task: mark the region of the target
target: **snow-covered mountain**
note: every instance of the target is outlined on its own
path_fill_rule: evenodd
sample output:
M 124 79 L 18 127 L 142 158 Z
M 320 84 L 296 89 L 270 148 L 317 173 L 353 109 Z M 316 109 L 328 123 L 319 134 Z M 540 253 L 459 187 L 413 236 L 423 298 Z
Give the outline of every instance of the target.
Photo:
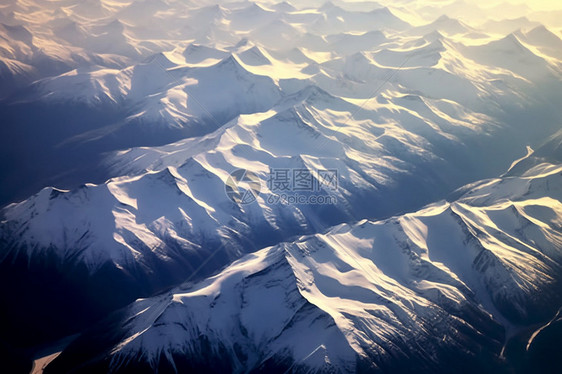
M 241 115 L 213 133 L 157 148 L 137 148 L 120 152 L 107 161 L 114 173 L 123 176 L 98 185 L 88 184 L 71 191 L 48 187 L 23 202 L 4 208 L 1 234 L 4 274 L 35 272 L 48 279 L 80 271 L 81 278 L 61 279 L 67 288 L 88 284 L 90 303 L 97 304 L 101 296 L 112 308 L 184 279 L 198 269 L 198 277 L 203 277 L 241 255 L 295 236 L 323 231 L 335 224 L 367 217 L 385 217 L 397 211 L 408 211 L 444 195 L 470 174 L 458 172 L 466 163 L 459 157 L 453 166 L 441 157 L 453 146 L 468 156 L 471 150 L 457 139 L 457 135 L 474 142 L 481 132 L 472 128 L 478 116 L 471 123 L 459 118 L 455 129 L 441 130 L 437 124 L 444 120 L 429 109 L 420 98 L 395 98 L 396 102 L 419 100 L 418 110 L 433 116 L 437 127 L 415 134 L 421 124 L 413 113 L 392 114 L 393 104 L 376 112 L 367 111 L 316 88 L 308 88 L 289 97 L 273 110 L 261 114 Z M 337 170 L 338 188 L 318 191 L 322 196 L 336 199 L 331 205 L 283 204 L 278 202 L 267 181 L 270 168 L 306 170 L 313 174 L 318 170 Z M 224 191 L 230 172 L 242 168 L 255 173 L 260 179 L 261 193 L 253 204 L 235 204 Z M 104 296 L 106 284 L 102 282 L 90 283 L 87 277 L 106 278 L 108 271 L 118 281 L 120 291 L 114 299 Z M 377 125 L 371 118 L 402 118 L 402 124 Z M 61 285 L 44 282 L 44 296 L 59 291 Z M 432 179 L 422 180 L 434 164 L 442 170 Z M 408 196 L 407 182 L 419 184 L 416 193 Z M 67 302 L 53 304 L 53 309 L 68 309 Z M 352 117 L 361 127 L 345 123 Z
M 263 249 L 240 259 L 216 275 L 200 282 L 189 282 L 159 296 L 138 300 L 119 315 L 119 322 L 99 325 L 68 348 L 49 368 L 52 372 L 69 371 L 73 368 L 110 372 L 203 370 L 209 372 L 344 372 L 390 370 L 415 366 L 418 372 L 447 372 L 461 370 L 493 370 L 503 365 L 502 348 L 514 331 L 555 315 L 562 302 L 559 274 L 562 269 L 562 166 L 542 163 L 517 176 L 483 181 L 465 188 L 462 196 L 455 201 L 435 203 L 417 212 L 375 222 L 366 220 L 337 226 L 325 233 L 302 237 L 295 241 Z M 99 338 L 99 334 L 110 337 L 105 344 Z
M 400 20 L 403 8 L 387 4 L 317 3 L 312 1 L 290 6 L 265 2 L 199 3 L 170 0 L 149 3 L 93 0 L 87 2 L 53 1 L 46 4 L 29 1 L 13 1 L 0 8 L 0 114 L 9 120 L 2 130 L 0 146 L 13 152 L 18 148 L 41 149 L 40 156 L 24 162 L 20 156 L 5 161 L 8 178 L 16 182 L 0 194 L 0 204 L 21 200 L 49 184 L 68 189 L 118 176 L 99 167 L 103 152 L 127 147 L 162 145 L 188 137 L 208 134 L 239 115 L 270 110 L 286 97 L 310 86 L 316 86 L 334 96 L 364 101 L 355 102 L 359 107 L 374 103 L 373 96 L 382 92 L 391 96 L 416 94 L 428 99 L 450 100 L 477 113 L 505 117 L 505 110 L 514 118 L 500 118 L 508 124 L 530 112 L 538 121 L 549 125 L 553 118 L 544 114 L 558 110 L 561 65 L 556 50 L 561 41 L 555 29 L 511 30 L 511 35 L 489 34 L 479 25 L 445 16 L 424 16 L 434 8 L 419 3 L 408 8 L 425 18 L 413 24 Z M 83 172 L 67 172 L 72 166 L 56 167 L 70 154 L 81 161 Z M 455 2 L 451 17 L 469 5 Z M 40 142 L 31 141 L 29 133 L 44 133 Z M 536 109 L 547 102 L 555 108 L 548 111 Z M 24 167 L 34 179 L 20 175 Z M 44 131 L 55 126 L 58 131 Z
M 106 316 L 110 319 L 87 334 L 51 367 L 54 372 L 77 365 L 87 348 L 96 346 L 92 370 L 167 370 L 230 371 L 358 372 L 395 371 L 416 361 L 421 371 L 436 372 L 440 367 L 481 370 L 515 365 L 523 341 L 539 356 L 557 325 L 555 314 L 560 266 L 560 132 L 562 113 L 562 24 L 529 6 L 499 3 L 393 1 L 367 2 L 308 0 L 302 2 L 147 0 L 10 0 L 0 6 L 0 288 L 3 298 L 0 319 L 13 322 L 0 333 L 0 350 L 27 361 L 41 352 L 63 348 L 58 339 L 78 333 Z M 271 177 L 277 173 L 291 179 L 289 192 Z M 297 175 L 309 177 L 311 188 L 295 189 Z M 271 321 L 259 323 L 259 313 L 271 314 Z M 178 335 L 170 332 L 180 325 L 186 329 Z M 141 358 L 139 367 L 132 366 L 132 357 Z M 109 315 L 122 307 L 125 314 Z
M 119 273 L 135 274 L 141 284 L 161 285 L 162 279 L 152 277 L 154 267 L 169 267 L 169 278 L 178 280 L 190 273 L 215 249 L 224 247 L 214 266 L 224 264 L 244 253 L 299 235 L 322 231 L 335 224 L 365 218 L 380 218 L 404 211 L 410 211 L 436 199 L 476 176 L 469 168 L 478 168 L 479 174 L 510 161 L 499 159 L 485 168 L 480 165 L 491 155 L 477 141 L 482 134 L 499 130 L 485 123 L 487 117 L 472 113 L 470 122 L 460 116 L 452 127 L 452 116 L 446 122 L 441 111 L 431 108 L 444 102 L 425 100 L 417 96 L 396 97 L 374 110 L 363 109 L 311 86 L 289 97 L 267 112 L 239 116 L 211 134 L 156 148 L 137 148 L 120 152 L 107 162 L 115 174 L 123 176 L 98 185 L 87 184 L 70 191 L 47 187 L 26 201 L 10 205 L 3 210 L 4 223 L 1 238 L 7 258 L 21 258 L 39 265 L 45 256 L 55 256 L 68 267 L 86 266 L 92 275 L 106 266 Z M 337 170 L 338 188 L 318 191 L 324 196 L 334 198 L 334 203 L 326 206 L 305 204 L 284 205 L 275 201 L 275 192 L 268 183 L 271 169 L 306 170 L 312 175 L 318 170 Z M 234 204 L 224 190 L 230 173 L 238 169 L 248 170 L 258 176 L 262 191 L 253 204 Z M 408 195 L 408 183 L 418 183 L 416 193 Z M 454 159 L 447 155 L 454 147 L 457 153 Z M 431 125 L 419 119 L 422 114 Z M 483 155 L 473 156 L 476 148 Z

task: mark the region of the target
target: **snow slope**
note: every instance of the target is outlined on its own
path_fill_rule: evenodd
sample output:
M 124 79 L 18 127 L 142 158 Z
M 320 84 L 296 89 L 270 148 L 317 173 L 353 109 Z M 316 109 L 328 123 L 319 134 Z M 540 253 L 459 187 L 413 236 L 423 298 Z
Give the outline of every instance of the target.
M 337 226 L 325 233 L 302 237 L 292 243 L 282 243 L 245 256 L 214 276 L 200 282 L 188 282 L 160 296 L 138 300 L 129 307 L 117 324 L 120 330 L 109 333 L 118 338 L 100 346 L 95 358 L 87 353 L 92 340 L 110 326 L 102 324 L 79 340 L 47 369 L 54 372 L 84 365 L 86 369 L 125 372 L 144 369 L 168 372 L 204 369 L 208 372 L 265 372 L 291 370 L 310 372 L 339 372 L 372 371 L 405 368 L 414 363 L 419 372 L 449 372 L 453 370 L 482 370 L 489 372 L 501 366 L 500 354 L 506 335 L 517 325 L 529 325 L 556 312 L 561 302 L 559 276 L 562 267 L 561 165 L 540 164 L 520 176 L 484 181 L 476 187 L 469 187 L 457 201 L 432 204 L 417 212 L 377 222 L 367 221 Z
M 554 30 L 539 27 L 517 31 L 507 36 L 487 30 L 480 22 L 455 19 L 458 13 L 468 14 L 472 7 L 459 1 L 446 7 L 452 14 L 439 17 L 431 5 L 409 3 L 407 10 L 394 4 L 357 4 L 342 2 L 317 4 L 313 1 L 295 6 L 277 5 L 272 2 L 226 2 L 221 4 L 165 0 L 156 2 L 122 1 L 58 2 L 13 1 L 0 9 L 0 112 L 10 120 L 4 129 L 2 148 L 11 147 L 11 134 L 25 131 L 12 159 L 21 160 L 36 147 L 27 133 L 37 133 L 62 121 L 66 125 L 48 133 L 42 152 L 27 162 L 5 162 L 8 175 L 19 174 L 24 167 L 32 175 L 42 175 L 41 161 L 54 166 L 59 158 L 87 158 L 97 165 L 105 151 L 137 146 L 162 145 L 186 138 L 208 134 L 241 114 L 269 111 L 284 98 L 310 86 L 316 86 L 336 97 L 355 100 L 356 106 L 369 106 L 386 95 L 418 95 L 427 100 L 436 99 L 452 101 L 465 109 L 491 117 L 509 127 L 516 121 L 509 117 L 516 109 L 522 116 L 529 113 L 546 128 L 552 119 L 541 106 L 548 102 L 550 112 L 559 112 L 560 76 L 561 65 L 557 48 L 562 42 Z M 49 177 L 27 178 L 10 178 L 15 185 L 0 196 L 1 205 L 22 199 L 47 186 L 70 189 L 89 182 L 99 183 L 118 174 L 98 168 L 100 176 L 94 179 L 85 178 L 77 171 L 84 165 L 71 165 L 75 168 L 53 167 Z M 85 105 L 93 126 L 83 126 L 80 120 L 63 114 L 83 111 Z M 407 13 L 414 13 L 422 17 L 410 25 Z M 521 118 L 517 125 L 526 126 Z
M 460 139 L 466 142 L 481 135 L 486 117 L 465 113 L 454 121 L 436 108 L 443 103 L 425 101 L 418 97 L 397 97 L 373 111 L 360 108 L 312 86 L 288 97 L 268 112 L 239 116 L 209 135 L 189 139 L 159 148 L 138 148 L 120 152 L 109 161 L 116 174 L 123 176 L 98 185 L 88 184 L 70 191 L 47 187 L 26 201 L 5 207 L 2 237 L 7 253 L 25 252 L 29 257 L 38 256 L 52 248 L 57 248 L 61 257 L 85 264 L 94 272 L 109 261 L 115 266 L 126 268 L 138 262 L 150 269 L 144 258 L 157 252 L 164 262 L 188 254 L 197 249 L 202 256 L 221 243 L 229 243 L 228 255 L 222 261 L 234 259 L 240 251 L 249 251 L 238 247 L 248 240 L 254 242 L 253 249 L 270 243 L 270 234 L 287 238 L 295 235 L 319 231 L 352 218 L 383 217 L 399 210 L 410 210 L 422 201 L 430 201 L 457 186 L 443 182 L 462 161 L 448 165 L 443 158 L 450 147 L 463 147 Z M 336 190 L 322 189 L 320 194 L 335 197 L 336 202 L 330 206 L 278 204 L 274 202 L 275 192 L 268 183 L 271 169 L 304 169 L 313 174 L 320 170 L 338 170 L 338 186 Z M 225 183 L 230 173 L 238 169 L 250 170 L 260 178 L 261 193 L 255 203 L 244 205 L 234 204 L 225 193 Z M 405 188 L 398 182 L 404 179 L 420 180 L 433 164 L 443 168 L 435 173 L 436 179 L 421 183 L 413 199 L 404 199 Z M 222 63 L 236 68 L 240 66 L 232 56 Z M 249 97 L 232 94 L 222 101 Z M 424 122 L 418 113 L 431 120 L 431 124 Z M 234 107 L 245 110 L 239 102 Z M 412 109 L 406 110 L 399 105 L 407 105 Z

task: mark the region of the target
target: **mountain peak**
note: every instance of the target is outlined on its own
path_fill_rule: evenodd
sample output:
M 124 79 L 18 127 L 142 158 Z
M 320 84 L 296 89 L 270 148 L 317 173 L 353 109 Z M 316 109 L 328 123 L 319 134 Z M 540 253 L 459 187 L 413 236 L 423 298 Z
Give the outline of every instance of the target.
M 320 6 L 318 10 L 322 12 L 333 10 L 343 10 L 343 9 L 339 7 L 330 0 L 328 0 L 324 2 L 322 6 Z
M 296 11 L 296 8 L 292 5 L 286 1 L 281 1 L 283 2 L 276 3 L 273 7 L 275 10 L 288 13 Z
M 264 8 L 259 4 L 255 2 L 253 2 L 250 4 L 245 8 L 242 10 L 249 11 L 260 13 L 270 13 L 270 11 L 269 11 Z
M 314 105 L 314 103 L 325 103 L 330 102 L 334 100 L 339 100 L 335 97 L 321 88 L 315 85 L 309 85 L 304 88 L 286 98 L 285 101 L 292 103 L 292 105 L 298 105 L 306 103 Z
M 444 14 L 440 16 L 432 23 L 445 23 L 449 22 L 454 21 L 454 20 L 445 14 Z
M 253 66 L 266 65 L 272 65 L 272 63 L 266 55 L 267 54 L 260 46 L 254 46 L 238 54 L 239 57 L 245 64 Z
M 242 48 L 248 47 L 248 46 L 252 45 L 252 43 L 247 37 L 240 39 L 240 41 L 234 45 L 233 50 L 238 50 Z
M 437 30 L 435 30 L 423 36 L 423 38 L 427 41 L 431 43 L 441 43 L 446 39 L 444 35 L 440 32 Z
M 562 41 L 561 38 L 544 25 L 540 25 L 524 33 L 526 37 L 531 39 L 533 43 L 538 43 L 543 44 L 546 46 L 560 46 Z
M 245 68 L 241 62 L 236 55 L 231 53 L 220 61 L 219 63 L 215 65 L 218 68 L 228 68 L 233 70 L 250 74 Z
M 182 54 L 185 58 L 187 63 L 198 63 L 208 59 L 221 59 L 225 58 L 228 54 L 228 52 L 223 50 L 200 44 L 196 43 L 190 43 L 184 50 Z
M 378 8 L 371 11 L 371 13 L 381 15 L 385 15 L 389 16 L 396 17 L 392 11 L 387 7 L 386 6 L 384 7 Z
M 532 53 L 523 45 L 518 37 L 516 32 L 512 32 L 507 35 L 503 38 L 498 41 L 498 45 L 501 45 L 507 47 L 515 47 L 520 50 L 525 52 Z
M 165 52 L 160 52 L 146 58 L 143 62 L 143 64 L 150 65 L 156 65 L 162 67 L 166 69 L 177 66 L 176 65 L 176 64 L 169 59 Z

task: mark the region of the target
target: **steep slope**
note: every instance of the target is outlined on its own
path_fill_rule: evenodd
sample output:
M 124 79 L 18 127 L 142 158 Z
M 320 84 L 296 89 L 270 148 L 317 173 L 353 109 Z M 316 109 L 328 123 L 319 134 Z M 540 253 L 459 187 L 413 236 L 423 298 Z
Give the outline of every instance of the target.
M 448 35 L 452 35 L 465 34 L 470 32 L 474 32 L 475 30 L 461 21 L 457 19 L 452 18 L 446 15 L 442 15 L 432 22 L 426 25 L 416 27 L 411 29 L 409 32 L 415 35 L 425 35 L 436 31 L 444 33 Z
M 322 231 L 335 224 L 365 217 L 379 218 L 416 208 L 445 194 L 459 185 L 469 174 L 457 172 L 465 162 L 460 150 L 471 153 L 471 148 L 460 144 L 457 135 L 466 141 L 480 132 L 474 125 L 486 119 L 474 116 L 456 120 L 454 129 L 438 128 L 452 122 L 440 109 L 420 105 L 415 109 L 436 123 L 428 128 L 415 112 L 395 113 L 397 107 L 391 103 L 380 108 L 377 122 L 371 121 L 373 113 L 311 87 L 285 99 L 273 110 L 259 114 L 242 115 L 209 135 L 189 139 L 161 148 L 138 148 L 118 153 L 110 163 L 114 174 L 123 176 L 98 185 L 88 184 L 73 190 L 46 188 L 26 201 L 5 207 L 1 224 L 2 272 L 7 279 L 34 272 L 37 279 L 45 279 L 40 287 L 43 298 L 67 288 L 85 287 L 89 290 L 77 304 L 98 314 L 178 281 L 193 273 L 200 277 L 248 252 L 299 235 Z M 288 191 L 306 197 L 322 198 L 330 204 L 303 203 L 287 204 L 269 183 L 270 169 L 304 170 L 319 184 L 318 171 L 337 170 L 335 186 L 324 186 L 312 191 Z M 230 173 L 238 169 L 248 170 L 256 175 L 261 185 L 261 192 L 256 201 L 245 205 L 231 200 L 225 189 Z M 32 300 L 24 300 L 19 294 L 10 294 L 21 315 Z M 67 303 L 77 299 L 73 296 L 67 300 L 51 303 L 55 321 L 58 308 L 70 311 Z M 40 330 L 46 335 L 57 334 L 39 318 L 30 328 Z M 89 279 L 111 278 L 116 288 L 107 297 L 104 282 L 90 282 Z M 460 157 L 453 163 L 444 161 L 439 154 L 448 154 L 452 146 Z M 99 303 L 100 296 L 105 294 L 102 311 L 90 307 Z M 418 183 L 416 194 L 407 194 L 410 183 Z M 37 288 L 23 280 L 21 288 Z M 55 284 L 45 280 L 61 278 Z M 445 103 L 430 103 L 439 107 Z
M 34 77 L 36 77 L 36 72 L 32 66 L 10 59 L 6 58 L 1 60 L 0 61 L 0 80 L 1 84 L 0 93 L 0 100 L 9 95 L 14 91 L 25 86 L 33 81 Z
M 0 19 L 0 97 L 0 113 L 7 118 L 6 132 L 18 134 L 19 147 L 1 144 L 2 148 L 32 150 L 38 147 L 26 134 L 60 123 L 66 124 L 50 134 L 40 152 L 46 164 L 55 165 L 60 158 L 91 159 L 98 163 L 100 153 L 121 148 L 162 144 L 208 133 L 239 115 L 272 109 L 282 96 L 292 94 L 313 84 L 337 97 L 371 100 L 379 90 L 455 101 L 472 110 L 496 117 L 504 108 L 530 113 L 530 105 L 542 105 L 549 100 L 555 107 L 559 96 L 557 37 L 545 29 L 517 32 L 503 42 L 463 47 L 456 38 L 467 33 L 484 34 L 482 41 L 490 40 L 485 30 L 472 29 L 461 21 L 444 16 L 420 27 L 412 27 L 400 19 L 394 7 L 386 8 L 375 4 L 327 3 L 319 7 L 313 2 L 293 7 L 281 4 L 276 11 L 275 4 L 227 2 L 220 5 L 172 0 L 132 3 L 96 1 L 79 4 L 73 1 L 42 3 L 31 1 L 14 1 L 2 8 Z M 8 176 L 18 185 L 8 189 L 0 204 L 16 201 L 52 184 L 65 189 L 115 176 L 104 170 L 100 179 L 87 179 L 79 175 L 82 165 L 54 169 L 33 181 L 14 177 L 24 165 L 5 162 Z M 88 106 L 86 118 L 95 124 L 84 126 L 72 116 L 62 115 L 83 110 L 82 104 Z M 467 10 L 468 4 L 456 2 L 445 7 L 453 15 Z M 34 175 L 44 174 L 34 158 L 24 166 Z M 548 123 L 544 109 L 532 112 L 538 122 Z M 425 14 L 426 6 L 411 3 L 413 13 Z M 25 151 L 18 151 L 13 159 L 27 158 Z M 32 119 L 22 113 L 42 113 Z M 119 111 L 107 121 L 106 113 Z M 434 20 L 437 13 L 432 9 L 430 19 Z M 59 148 L 59 144 L 80 145 Z M 58 138 L 50 145 L 50 136 Z M 99 151 L 81 151 L 90 147 Z
M 201 282 L 188 282 L 160 296 L 137 301 L 108 325 L 98 325 L 69 348 L 50 365 L 47 372 L 67 371 L 77 366 L 87 370 L 178 372 L 203 369 L 208 372 L 266 372 L 292 370 L 318 373 L 329 371 L 336 372 L 394 370 L 415 366 L 418 372 L 449 372 L 453 370 L 476 370 L 492 372 L 510 365 L 501 359 L 502 345 L 513 329 L 550 319 L 562 304 L 559 277 L 562 270 L 562 189 L 547 186 L 561 186 L 561 165 L 541 164 L 521 176 L 483 182 L 454 202 L 433 204 L 418 212 L 377 222 L 368 221 L 338 226 L 323 234 L 303 237 L 296 241 L 265 249 L 242 258 L 215 276 Z M 104 342 L 98 338 L 101 334 L 110 338 Z
M 326 36 L 326 40 L 330 45 L 330 47 L 344 55 L 350 55 L 358 52 L 374 50 L 379 46 L 387 41 L 385 34 L 378 30 L 358 34 L 348 33 L 330 35 Z
M 538 48 L 542 52 L 549 56 L 553 57 L 559 60 L 562 58 L 562 53 L 560 52 L 562 49 L 562 41 L 559 36 L 558 36 L 544 26 L 540 25 L 524 33 L 520 32 L 522 39 L 529 44 Z
M 365 12 L 359 11 L 349 11 L 328 2 L 319 9 L 322 15 L 310 28 L 315 32 L 321 34 L 333 33 L 334 31 L 341 32 L 345 32 L 381 30 L 403 30 L 409 27 L 409 24 L 399 18 L 387 7 L 380 8 Z
M 521 42 L 515 34 L 511 33 L 501 39 L 494 41 L 482 46 L 477 46 L 466 49 L 465 56 L 485 65 L 504 68 L 516 74 L 532 81 L 545 80 L 553 74 L 548 63 L 542 58 L 536 55 L 525 46 Z M 514 55 L 519 57 L 514 60 Z
M 557 164 L 562 162 L 562 130 L 561 130 L 551 136 L 541 145 L 534 150 L 527 146 L 527 154 L 523 157 L 515 161 L 505 175 L 508 176 L 523 174 L 527 170 L 538 165 L 545 163 Z
M 41 274 L 40 278 L 63 277 L 54 289 L 48 281 L 41 286 L 45 297 L 62 287 L 76 287 L 110 273 L 117 288 L 106 308 L 116 307 L 175 283 L 191 274 L 203 277 L 245 253 L 300 235 L 320 232 L 335 224 L 363 218 L 379 219 L 414 209 L 444 196 L 453 189 L 484 172 L 488 173 L 503 167 L 512 150 L 495 148 L 500 154 L 493 163 L 488 161 L 487 144 L 475 141 L 484 133 L 499 131 L 489 124 L 489 117 L 467 111 L 446 101 L 423 99 L 416 95 L 389 97 L 374 109 L 362 108 L 314 87 L 309 87 L 283 99 L 270 111 L 239 116 L 210 134 L 158 148 L 139 148 L 117 153 L 109 164 L 114 174 L 123 176 L 98 185 L 88 184 L 71 191 L 48 187 L 26 201 L 6 207 L 2 212 L 0 238 L 3 251 L 3 272 L 8 277 L 33 271 Z M 330 204 L 287 203 L 269 183 L 272 170 L 305 170 L 319 184 L 318 171 L 337 170 L 337 185 L 297 193 L 306 198 L 319 196 Z M 261 193 L 250 205 L 231 200 L 225 189 L 230 173 L 239 168 L 255 174 L 261 186 Z M 220 73 L 244 83 L 249 75 L 234 55 L 217 64 L 193 71 L 199 83 L 209 82 Z M 252 100 L 252 95 L 229 94 L 223 101 L 227 107 L 230 99 L 239 110 L 256 111 L 256 107 L 243 107 L 241 100 Z M 82 302 L 95 304 L 104 291 L 96 285 Z M 27 305 L 18 295 L 12 295 L 24 309 Z M 262 78 L 271 85 L 274 99 L 276 86 L 269 78 Z M 254 97 L 262 101 L 266 94 L 257 91 Z M 65 301 L 50 309 L 68 308 Z M 80 271 L 81 277 L 65 276 Z M 153 277 L 162 270 L 167 276 Z M 46 335 L 54 333 L 47 325 Z M 415 193 L 408 186 L 417 185 Z
M 206 46 L 193 43 L 186 47 L 183 53 L 185 59 L 188 64 L 206 64 L 207 61 L 211 61 L 210 65 L 213 65 L 217 63 L 228 55 L 228 52 Z

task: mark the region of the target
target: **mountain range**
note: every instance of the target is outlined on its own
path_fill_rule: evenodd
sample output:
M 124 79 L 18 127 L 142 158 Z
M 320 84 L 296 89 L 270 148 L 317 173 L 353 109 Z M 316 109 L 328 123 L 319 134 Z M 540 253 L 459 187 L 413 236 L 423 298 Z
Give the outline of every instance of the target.
M 55 0 L 47 2 L 12 0 L 0 6 L 0 264 L 1 320 L 10 322 L 0 333 L 3 364 L 9 372 L 78 372 L 293 372 L 297 373 L 408 372 L 412 366 L 422 373 L 555 371 L 561 360 L 551 351 L 560 341 L 562 241 L 561 176 L 562 25 L 523 6 L 505 6 L 506 16 L 483 18 L 483 7 L 457 0 L 438 9 L 430 2 L 352 2 L 196 1 Z M 280 192 L 271 181 L 274 172 L 308 175 L 314 188 Z M 331 172 L 333 185 L 323 184 L 322 173 Z

